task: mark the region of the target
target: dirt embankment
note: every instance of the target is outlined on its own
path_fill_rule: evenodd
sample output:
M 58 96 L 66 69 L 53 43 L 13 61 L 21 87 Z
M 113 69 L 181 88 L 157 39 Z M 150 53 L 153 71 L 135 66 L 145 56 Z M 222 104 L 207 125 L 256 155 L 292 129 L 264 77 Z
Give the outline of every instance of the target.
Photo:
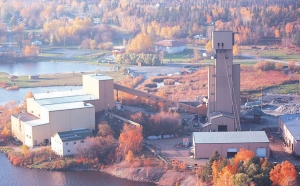
M 111 166 L 102 170 L 102 171 L 110 174 L 117 177 L 123 178 L 134 181 L 147 182 L 151 182 L 155 183 L 159 185 L 170 186 L 176 185 L 176 183 L 181 184 L 179 185 L 185 186 L 196 185 L 197 179 L 195 175 L 190 172 L 177 172 L 173 170 L 167 170 L 159 168 L 149 167 L 139 167 L 129 168 L 122 165 L 121 167 L 118 163 L 118 165 Z

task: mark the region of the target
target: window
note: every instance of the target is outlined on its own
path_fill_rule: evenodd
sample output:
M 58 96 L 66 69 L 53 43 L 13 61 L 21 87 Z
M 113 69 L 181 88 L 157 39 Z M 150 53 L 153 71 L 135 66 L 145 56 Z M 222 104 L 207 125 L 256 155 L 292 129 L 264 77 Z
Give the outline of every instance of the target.
M 68 143 L 65 144 L 68 145 Z
M 76 142 L 73 143 L 76 144 Z

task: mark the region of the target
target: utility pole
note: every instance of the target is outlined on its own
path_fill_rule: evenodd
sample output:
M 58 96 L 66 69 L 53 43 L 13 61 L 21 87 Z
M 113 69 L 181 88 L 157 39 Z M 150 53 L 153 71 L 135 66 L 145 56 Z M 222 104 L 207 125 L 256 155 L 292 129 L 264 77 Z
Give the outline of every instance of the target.
M 261 107 L 261 111 L 262 109 L 262 103 L 263 99 L 262 98 L 263 94 L 262 91 L 262 84 L 261 86 L 261 105 L 260 103 Z

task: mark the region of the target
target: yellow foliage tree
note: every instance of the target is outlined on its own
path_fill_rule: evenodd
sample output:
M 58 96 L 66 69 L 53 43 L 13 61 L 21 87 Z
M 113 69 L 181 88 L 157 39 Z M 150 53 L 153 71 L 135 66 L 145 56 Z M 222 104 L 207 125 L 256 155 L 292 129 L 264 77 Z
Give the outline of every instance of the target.
M 239 47 L 236 43 L 233 47 L 233 56 L 238 56 L 239 54 Z
M 206 43 L 205 47 L 206 51 L 206 53 L 210 54 L 212 51 L 212 41 L 210 40 Z
M 6 126 L 5 126 L 2 131 L 1 135 L 4 137 L 8 137 L 10 134 L 10 133 Z
M 275 37 L 276 38 L 280 38 L 280 30 L 279 29 L 275 29 L 274 33 Z
M 125 160 L 128 162 L 132 162 L 134 158 L 134 153 L 130 150 L 129 150 L 125 157 Z
M 148 53 L 153 51 L 153 44 L 152 40 L 148 35 L 144 33 L 140 33 L 128 43 L 126 51 L 128 53 Z
M 29 147 L 26 145 L 22 145 L 21 148 L 22 154 L 26 154 L 29 150 Z

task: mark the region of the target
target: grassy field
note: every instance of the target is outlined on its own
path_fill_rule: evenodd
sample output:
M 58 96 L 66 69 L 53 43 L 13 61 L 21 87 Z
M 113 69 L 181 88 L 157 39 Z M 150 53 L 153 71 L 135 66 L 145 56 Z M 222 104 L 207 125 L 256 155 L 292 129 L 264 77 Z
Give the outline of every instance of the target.
M 279 60 L 294 61 L 300 61 L 300 56 L 299 52 L 295 49 L 291 48 L 288 48 L 287 50 L 284 48 L 273 48 L 269 50 L 258 49 L 242 48 L 241 50 L 241 54 L 244 54 L 251 55 L 258 58 L 267 58 Z
M 40 87 L 49 86 L 77 86 L 82 85 L 82 75 L 85 74 L 89 74 L 94 73 L 96 72 L 86 72 L 82 73 L 66 73 L 58 74 L 44 75 L 40 75 L 39 79 L 35 79 L 31 80 L 26 76 L 19 76 L 17 81 L 11 82 L 8 78 L 9 75 L 6 73 L 0 73 L 0 82 L 4 82 L 11 86 L 17 86 L 20 88 Z M 108 75 L 113 78 L 115 82 L 121 80 L 125 78 L 125 76 L 120 74 L 120 72 L 116 72 L 106 71 L 104 72 L 97 72 L 97 73 L 104 74 Z

